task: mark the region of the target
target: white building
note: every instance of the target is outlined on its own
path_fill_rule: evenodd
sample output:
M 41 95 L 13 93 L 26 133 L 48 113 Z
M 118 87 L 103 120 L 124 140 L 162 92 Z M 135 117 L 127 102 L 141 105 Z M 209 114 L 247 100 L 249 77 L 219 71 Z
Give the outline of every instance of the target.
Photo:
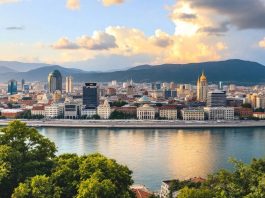
M 97 114 L 97 109 L 93 108 L 83 108 L 81 111 L 81 115 L 82 117 L 85 116 L 89 118 L 90 118 L 95 115 Z
M 64 118 L 67 119 L 75 119 L 79 118 L 80 112 L 80 106 L 79 104 L 71 103 L 65 103 L 64 106 Z
M 66 87 L 66 93 L 72 93 L 73 91 L 73 80 L 72 76 L 67 76 L 66 79 L 66 85 L 65 83 Z
M 63 115 L 64 109 L 64 108 L 63 104 L 53 104 L 49 106 L 45 106 L 45 117 L 51 118 L 55 118 Z
M 204 110 L 201 108 L 184 108 L 184 110 L 183 108 L 181 112 L 182 114 L 183 120 L 204 120 L 205 118 L 204 114 Z
M 109 117 L 111 113 L 111 108 L 108 101 L 106 99 L 103 104 L 100 104 L 97 108 L 97 113 L 100 117 L 102 119 L 109 119 Z
M 137 118 L 140 120 L 151 120 L 155 119 L 155 108 L 150 106 L 151 105 L 145 104 L 141 107 L 138 107 L 137 110 Z
M 177 118 L 177 113 L 178 115 L 177 108 L 174 106 L 161 106 L 163 107 L 159 108 L 159 115 L 162 119 L 163 118 L 170 120 L 176 120 Z
M 256 99 L 256 104 L 255 108 L 265 108 L 265 97 L 263 96 L 257 96 Z
M 45 116 L 45 107 L 41 105 L 37 105 L 39 106 L 33 106 L 33 108 L 31 110 L 31 115 L 44 116 Z
M 234 108 L 232 107 L 205 107 L 204 110 L 209 120 L 234 120 Z

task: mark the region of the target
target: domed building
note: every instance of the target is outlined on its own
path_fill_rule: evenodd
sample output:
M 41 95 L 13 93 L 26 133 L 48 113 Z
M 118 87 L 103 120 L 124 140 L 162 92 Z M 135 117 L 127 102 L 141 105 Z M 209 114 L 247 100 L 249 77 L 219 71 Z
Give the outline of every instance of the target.
M 61 73 L 57 70 L 55 70 L 49 74 L 48 77 L 48 89 L 50 93 L 52 93 L 58 90 L 62 92 L 62 77 Z
M 148 96 L 145 95 L 141 97 L 138 101 L 139 103 L 143 104 L 147 104 L 151 102 Z
M 205 102 L 207 101 L 208 85 L 207 78 L 204 73 L 203 71 L 201 75 L 198 79 L 197 84 L 197 100 L 201 102 Z

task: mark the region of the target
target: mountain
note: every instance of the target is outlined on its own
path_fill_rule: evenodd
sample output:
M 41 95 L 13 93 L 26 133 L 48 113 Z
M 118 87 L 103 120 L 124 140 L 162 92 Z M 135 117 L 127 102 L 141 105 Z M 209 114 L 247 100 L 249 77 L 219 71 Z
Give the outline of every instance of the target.
M 33 69 L 36 69 L 41 67 L 50 66 L 49 64 L 41 63 L 25 63 L 14 61 L 0 61 L 0 67 L 2 67 L 3 66 L 19 72 L 25 72 L 29 71 Z
M 4 73 L 13 72 L 17 72 L 17 71 L 4 66 L 0 66 L 0 73 Z
M 105 82 L 113 80 L 124 81 L 132 79 L 136 82 L 152 82 L 159 81 L 163 82 L 190 83 L 196 83 L 198 76 L 204 71 L 210 83 L 216 83 L 220 81 L 231 83 L 246 85 L 254 84 L 265 83 L 265 66 L 255 62 L 241 60 L 235 59 L 231 60 L 199 63 L 181 64 L 167 64 L 151 66 L 152 65 L 143 65 L 128 69 L 129 70 L 110 72 L 88 72 L 72 68 L 66 68 L 59 66 L 47 66 L 35 69 L 25 72 L 16 72 L 0 73 L 0 78 L 2 82 L 7 81 L 10 79 L 15 79 L 20 80 L 23 78 L 27 81 L 47 81 L 48 74 L 55 69 L 57 69 L 61 72 L 63 76 L 72 75 L 75 82 L 89 82 L 87 81 Z

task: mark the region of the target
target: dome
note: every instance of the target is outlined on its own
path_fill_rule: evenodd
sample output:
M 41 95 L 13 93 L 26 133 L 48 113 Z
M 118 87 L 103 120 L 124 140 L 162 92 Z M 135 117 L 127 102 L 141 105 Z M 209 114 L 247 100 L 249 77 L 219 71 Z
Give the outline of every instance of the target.
M 207 79 L 204 73 L 205 72 L 203 72 L 200 78 L 200 81 L 206 81 Z
M 138 101 L 138 102 L 143 103 L 149 103 L 150 101 L 150 99 L 145 95 L 141 97 Z

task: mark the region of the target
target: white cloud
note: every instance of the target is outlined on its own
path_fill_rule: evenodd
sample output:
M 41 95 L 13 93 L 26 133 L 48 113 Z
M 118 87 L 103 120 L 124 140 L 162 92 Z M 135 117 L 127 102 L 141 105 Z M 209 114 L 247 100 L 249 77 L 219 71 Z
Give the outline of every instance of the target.
M 21 1 L 19 0 L 0 0 L 0 4 L 14 3 Z
M 124 0 L 102 0 L 103 5 L 106 6 L 110 6 L 124 3 Z
M 79 48 L 78 45 L 77 45 L 69 40 L 68 38 L 64 37 L 62 38 L 60 38 L 56 43 L 52 45 L 53 48 L 58 49 L 77 49 Z
M 67 0 L 66 7 L 71 10 L 76 10 L 80 9 L 80 0 Z
M 265 38 L 264 36 L 263 41 L 262 39 L 259 43 L 259 47 L 264 48 L 265 48 Z

